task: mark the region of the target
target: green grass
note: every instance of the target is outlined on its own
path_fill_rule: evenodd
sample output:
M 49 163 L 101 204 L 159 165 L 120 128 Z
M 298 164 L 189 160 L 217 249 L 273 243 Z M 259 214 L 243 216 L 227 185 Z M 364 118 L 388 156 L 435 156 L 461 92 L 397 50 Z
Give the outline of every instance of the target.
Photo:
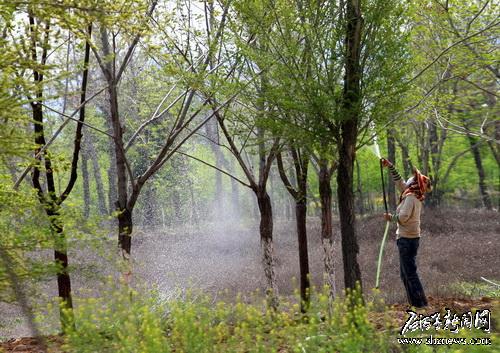
M 452 346 L 404 345 L 397 342 L 400 328 L 391 312 L 384 311 L 380 303 L 369 302 L 363 305 L 359 295 L 352 294 L 330 303 L 325 293 L 314 293 L 308 315 L 301 314 L 296 300 L 288 301 L 282 298 L 278 312 L 267 309 L 264 301 L 250 304 L 237 299 L 235 303 L 213 302 L 210 297 L 188 295 L 181 300 L 161 302 L 153 296 L 146 296 L 126 288 L 116 288 L 102 297 L 78 301 L 76 313 L 76 329 L 68 334 L 64 348 L 68 352 L 118 352 L 151 353 L 184 352 L 189 353 L 214 352 L 282 352 L 313 353 L 350 352 L 460 352 L 492 352 L 492 346 Z M 453 334 L 442 332 L 420 332 L 420 336 L 457 337 L 491 337 L 497 344 L 498 334 L 480 334 L 478 329 Z
M 477 283 L 467 282 L 457 282 L 451 286 L 451 290 L 457 294 L 475 298 L 480 297 L 500 298 L 500 287 L 495 287 L 494 285 L 484 282 Z

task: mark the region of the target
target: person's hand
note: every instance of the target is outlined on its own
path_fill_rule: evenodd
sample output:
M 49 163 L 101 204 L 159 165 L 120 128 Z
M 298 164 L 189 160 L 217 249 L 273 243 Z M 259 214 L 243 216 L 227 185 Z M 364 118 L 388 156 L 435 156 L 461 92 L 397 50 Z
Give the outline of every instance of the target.
M 388 167 L 392 166 L 392 163 L 388 160 L 384 158 L 381 158 L 381 162 L 383 167 Z
M 392 214 L 388 213 L 384 213 L 384 219 L 387 221 L 391 221 L 392 219 Z

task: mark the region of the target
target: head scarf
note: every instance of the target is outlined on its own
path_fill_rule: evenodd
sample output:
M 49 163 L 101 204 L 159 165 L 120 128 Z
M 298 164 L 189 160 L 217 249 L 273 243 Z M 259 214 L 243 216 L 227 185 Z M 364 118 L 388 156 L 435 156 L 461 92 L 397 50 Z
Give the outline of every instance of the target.
M 425 198 L 425 193 L 432 191 L 432 186 L 430 178 L 424 175 L 416 168 L 414 168 L 414 174 L 406 183 L 406 188 L 403 192 L 400 197 L 400 202 L 409 194 L 413 194 L 418 200 L 423 201 Z

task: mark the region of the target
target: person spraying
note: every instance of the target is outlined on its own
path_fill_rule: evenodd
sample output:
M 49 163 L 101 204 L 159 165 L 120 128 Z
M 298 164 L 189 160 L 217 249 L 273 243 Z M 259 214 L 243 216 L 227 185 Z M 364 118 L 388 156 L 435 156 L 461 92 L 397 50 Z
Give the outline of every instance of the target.
M 405 288 L 409 304 L 417 308 L 422 308 L 427 306 L 427 300 L 420 280 L 417 271 L 416 258 L 419 245 L 420 235 L 420 220 L 423 201 L 426 193 L 432 191 L 432 185 L 430 179 L 415 168 L 413 175 L 405 183 L 392 163 L 385 158 L 381 158 L 382 167 L 388 167 L 397 188 L 401 193 L 399 203 L 394 214 L 388 213 L 384 213 L 384 219 L 397 223 L 397 246 L 399 251 L 400 265 L 400 275 Z

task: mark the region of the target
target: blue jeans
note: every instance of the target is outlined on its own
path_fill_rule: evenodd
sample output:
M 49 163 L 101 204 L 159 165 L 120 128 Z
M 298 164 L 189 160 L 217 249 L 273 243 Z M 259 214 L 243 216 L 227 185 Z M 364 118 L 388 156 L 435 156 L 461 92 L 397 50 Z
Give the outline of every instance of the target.
M 407 297 L 409 304 L 415 307 L 423 307 L 427 305 L 427 300 L 417 272 L 416 260 L 417 252 L 419 245 L 419 238 L 399 238 L 397 241 L 397 245 L 399 250 L 400 264 L 400 275 L 406 290 Z

